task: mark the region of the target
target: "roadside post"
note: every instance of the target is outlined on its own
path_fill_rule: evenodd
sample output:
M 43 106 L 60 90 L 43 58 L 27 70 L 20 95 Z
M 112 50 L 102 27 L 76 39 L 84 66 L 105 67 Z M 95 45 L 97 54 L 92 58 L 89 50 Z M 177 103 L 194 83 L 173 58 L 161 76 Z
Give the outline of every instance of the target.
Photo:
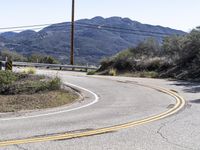
M 0 61 L 0 70 L 2 70 L 3 63 Z
M 6 61 L 5 66 L 5 70 L 10 71 L 12 71 L 13 66 L 13 62 L 11 60 L 7 60 L 9 61 Z
M 88 72 L 88 63 L 87 63 L 85 71 Z

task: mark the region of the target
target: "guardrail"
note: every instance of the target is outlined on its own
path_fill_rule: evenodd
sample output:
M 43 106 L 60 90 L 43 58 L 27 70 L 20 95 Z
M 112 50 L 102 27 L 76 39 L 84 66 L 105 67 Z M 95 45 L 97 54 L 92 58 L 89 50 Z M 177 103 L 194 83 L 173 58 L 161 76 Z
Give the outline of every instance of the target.
M 78 69 L 82 71 L 86 71 L 87 72 L 89 70 L 97 70 L 98 68 L 96 67 L 86 66 L 70 65 L 54 64 L 37 63 L 22 62 L 13 62 L 13 64 L 12 65 L 16 67 L 33 67 L 40 68 L 38 67 L 45 68 L 57 68 L 61 70 L 66 69 L 76 70 Z M 1 62 L 5 65 L 6 62 L 4 61 Z

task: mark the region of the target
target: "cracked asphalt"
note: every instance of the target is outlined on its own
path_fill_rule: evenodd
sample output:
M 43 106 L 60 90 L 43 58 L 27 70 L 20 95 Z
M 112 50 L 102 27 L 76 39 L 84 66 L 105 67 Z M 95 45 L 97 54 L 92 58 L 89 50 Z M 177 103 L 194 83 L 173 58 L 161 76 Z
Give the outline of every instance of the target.
M 145 118 L 152 115 L 158 114 L 169 109 L 176 102 L 172 97 L 159 92 L 155 90 L 139 86 L 133 83 L 138 83 L 158 86 L 177 91 L 187 102 L 185 108 L 176 114 L 167 118 L 150 123 L 145 124 L 131 128 L 119 130 L 114 132 L 85 137 L 65 140 L 59 140 L 26 144 L 15 145 L 4 147 L 0 147 L 0 149 L 5 150 L 63 150 L 67 149 L 72 150 L 152 150 L 200 150 L 200 94 L 200 85 L 196 83 L 192 83 L 177 81 L 172 81 L 156 79 L 149 79 L 122 77 L 105 77 L 87 76 L 83 73 L 73 72 L 58 72 L 54 71 L 40 70 L 38 74 L 56 75 L 60 76 L 63 82 L 68 82 L 88 89 L 96 93 L 100 98 L 98 102 L 86 108 L 70 112 L 54 115 L 26 119 L 5 121 L 0 121 L 0 141 L 15 139 L 20 139 L 59 133 L 70 133 L 77 132 L 105 127 L 120 124 L 139 119 Z M 52 111 L 55 111 L 72 108 L 86 104 L 94 99 L 93 95 L 83 91 L 81 91 L 86 100 L 63 108 L 57 108 Z M 51 110 L 18 114 L 17 115 L 24 115 L 28 116 L 51 112 Z M 11 114 L 12 118 L 16 114 Z M 0 115 L 0 120 L 3 116 Z

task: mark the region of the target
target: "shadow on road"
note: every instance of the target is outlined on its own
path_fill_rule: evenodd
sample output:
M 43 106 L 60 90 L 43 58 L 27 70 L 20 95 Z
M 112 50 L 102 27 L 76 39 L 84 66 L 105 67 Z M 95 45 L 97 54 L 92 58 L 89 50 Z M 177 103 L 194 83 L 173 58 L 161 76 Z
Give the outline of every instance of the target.
M 192 82 L 180 81 L 176 81 L 176 82 L 171 84 L 171 85 L 182 86 L 184 88 L 183 91 L 189 93 L 200 93 L 200 83 L 196 82 Z
M 200 104 L 200 99 L 195 99 L 197 100 L 192 100 L 190 101 L 191 103 Z

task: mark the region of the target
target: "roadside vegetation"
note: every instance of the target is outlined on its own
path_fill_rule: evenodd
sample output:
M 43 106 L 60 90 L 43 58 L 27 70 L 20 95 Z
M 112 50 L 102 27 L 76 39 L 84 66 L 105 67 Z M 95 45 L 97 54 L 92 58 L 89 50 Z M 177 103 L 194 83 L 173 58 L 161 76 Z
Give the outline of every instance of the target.
M 200 27 L 198 27 L 190 32 L 190 33 L 183 36 L 178 36 L 166 37 L 163 41 L 161 46 L 155 39 L 150 38 L 136 46 L 136 47 L 125 50 L 110 58 L 107 58 L 102 61 L 100 69 L 95 73 L 98 74 L 108 75 L 115 70 L 115 74 L 120 75 L 137 76 L 141 77 L 164 78 L 171 78 L 176 79 L 187 80 L 200 81 Z
M 77 99 L 78 97 L 76 93 L 68 90 L 64 90 L 62 87 L 60 79 L 57 77 L 53 78 L 49 78 L 44 76 L 34 75 L 29 72 L 27 73 L 15 73 L 8 71 L 0 71 L 0 112 L 15 112 L 23 110 L 43 109 L 46 108 L 56 107 L 70 103 Z
M 0 53 L 0 60 L 6 60 L 6 57 L 10 60 L 21 62 L 25 62 L 40 63 L 54 64 L 58 64 L 60 62 L 54 58 L 54 57 L 46 55 L 37 54 L 33 54 L 29 56 L 25 56 L 18 53 L 14 51 L 11 51 L 7 49 L 3 49 L 5 50 L 1 50 Z
M 32 54 L 31 56 L 27 57 L 27 61 L 29 62 L 38 63 L 43 63 L 52 64 L 56 64 L 61 63 L 53 57 L 51 56 L 46 56 L 39 54 Z
M 87 70 L 87 75 L 93 75 L 97 72 L 93 70 L 89 70 L 88 72 Z
M 3 49 L 5 50 L 0 51 L 0 60 L 6 60 L 6 56 L 9 60 L 17 61 L 21 61 L 22 62 L 27 61 L 27 58 L 20 54 L 14 51 L 10 51 L 7 49 Z

